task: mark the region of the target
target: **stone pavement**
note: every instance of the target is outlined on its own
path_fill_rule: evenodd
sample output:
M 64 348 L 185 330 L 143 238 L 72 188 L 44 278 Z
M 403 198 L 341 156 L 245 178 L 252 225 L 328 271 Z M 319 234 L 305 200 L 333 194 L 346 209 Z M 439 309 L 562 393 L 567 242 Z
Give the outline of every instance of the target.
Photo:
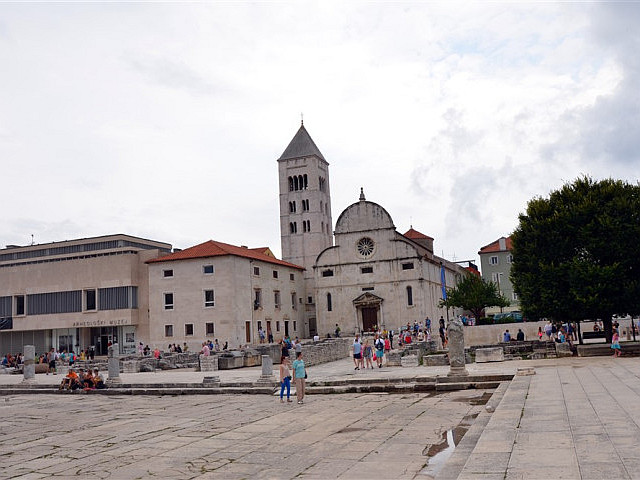
M 145 478 L 158 475 L 167 478 L 356 478 L 473 479 L 640 478 L 640 359 L 634 358 L 588 357 L 467 365 L 470 374 L 513 374 L 518 367 L 534 367 L 537 375 L 517 377 L 500 385 L 487 404 L 496 408 L 492 414 L 476 403 L 484 391 L 470 390 L 446 393 L 309 395 L 304 405 L 281 404 L 273 396 L 260 395 L 163 396 L 135 397 L 87 395 L 11 395 L 0 398 L 0 478 L 42 478 L 57 475 L 64 477 Z M 386 378 L 446 374 L 447 367 L 387 368 L 354 372 L 349 360 L 309 368 L 311 379 Z M 426 455 L 444 434 L 462 424 L 473 424 L 441 470 L 434 470 Z M 156 383 L 161 375 L 165 382 L 200 382 L 205 373 L 168 371 L 133 375 L 136 383 Z M 260 376 L 260 368 L 216 372 L 223 381 L 254 381 Z M 37 375 L 35 381 L 57 384 L 61 377 Z M 19 376 L 0 375 L 0 385 L 22 380 Z

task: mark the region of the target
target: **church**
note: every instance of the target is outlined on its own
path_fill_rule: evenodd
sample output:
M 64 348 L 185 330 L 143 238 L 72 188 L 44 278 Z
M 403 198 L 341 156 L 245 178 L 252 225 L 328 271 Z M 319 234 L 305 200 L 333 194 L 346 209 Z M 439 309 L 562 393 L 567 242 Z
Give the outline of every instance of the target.
M 447 316 L 446 309 L 438 307 L 443 295 L 443 286 L 454 287 L 466 272 L 463 267 L 434 255 L 434 239 L 411 228 L 404 235 L 398 232 L 389 213 L 380 205 L 367 200 L 362 188 L 357 202 L 347 207 L 339 216 L 332 235 L 329 165 L 302 123 L 300 128 L 279 159 L 280 220 L 282 255 L 284 261 L 304 267 L 305 321 L 310 336 L 332 334 L 337 323 L 343 332 L 351 334 L 378 328 L 395 329 L 408 323 Z

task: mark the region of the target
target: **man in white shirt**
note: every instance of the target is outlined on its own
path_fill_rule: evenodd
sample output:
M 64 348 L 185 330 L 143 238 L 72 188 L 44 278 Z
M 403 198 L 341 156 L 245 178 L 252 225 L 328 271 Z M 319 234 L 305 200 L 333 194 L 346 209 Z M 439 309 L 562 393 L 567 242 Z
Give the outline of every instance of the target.
M 359 336 L 356 334 L 353 345 L 353 357 L 355 366 L 354 370 L 359 370 L 359 366 L 361 362 L 362 356 L 362 347 L 360 341 Z

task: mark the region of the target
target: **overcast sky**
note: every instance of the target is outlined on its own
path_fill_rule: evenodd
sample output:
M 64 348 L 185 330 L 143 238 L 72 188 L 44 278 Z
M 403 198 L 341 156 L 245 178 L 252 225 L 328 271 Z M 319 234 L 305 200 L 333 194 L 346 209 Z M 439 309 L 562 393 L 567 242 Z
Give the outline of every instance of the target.
M 611 177 L 635 183 L 640 177 L 640 10 L 639 3 L 546 3 L 300 2 L 259 3 L 116 3 L 0 4 L 0 245 L 41 243 L 115 233 L 124 233 L 167 242 L 182 249 L 210 239 L 251 247 L 268 246 L 280 257 L 277 160 L 298 129 L 302 111 L 306 128 L 329 163 L 333 219 L 358 198 L 360 186 L 368 199 L 385 207 L 401 234 L 412 227 L 435 238 L 435 251 L 452 260 L 476 259 L 479 248 L 512 231 L 531 197 L 542 196 L 585 173 L 597 179 Z

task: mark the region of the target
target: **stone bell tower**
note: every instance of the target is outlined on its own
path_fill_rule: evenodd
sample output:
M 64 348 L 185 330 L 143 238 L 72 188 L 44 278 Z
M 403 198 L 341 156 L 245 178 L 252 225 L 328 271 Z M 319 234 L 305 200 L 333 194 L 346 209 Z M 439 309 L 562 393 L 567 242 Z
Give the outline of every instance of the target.
M 333 245 L 330 190 L 328 163 L 301 122 L 301 126 L 283 153 L 278 160 L 281 244 L 283 260 L 299 265 L 304 266 L 305 294 L 297 294 L 305 308 L 305 319 L 308 323 L 309 335 L 316 333 L 315 292 L 313 265 L 319 253 Z

